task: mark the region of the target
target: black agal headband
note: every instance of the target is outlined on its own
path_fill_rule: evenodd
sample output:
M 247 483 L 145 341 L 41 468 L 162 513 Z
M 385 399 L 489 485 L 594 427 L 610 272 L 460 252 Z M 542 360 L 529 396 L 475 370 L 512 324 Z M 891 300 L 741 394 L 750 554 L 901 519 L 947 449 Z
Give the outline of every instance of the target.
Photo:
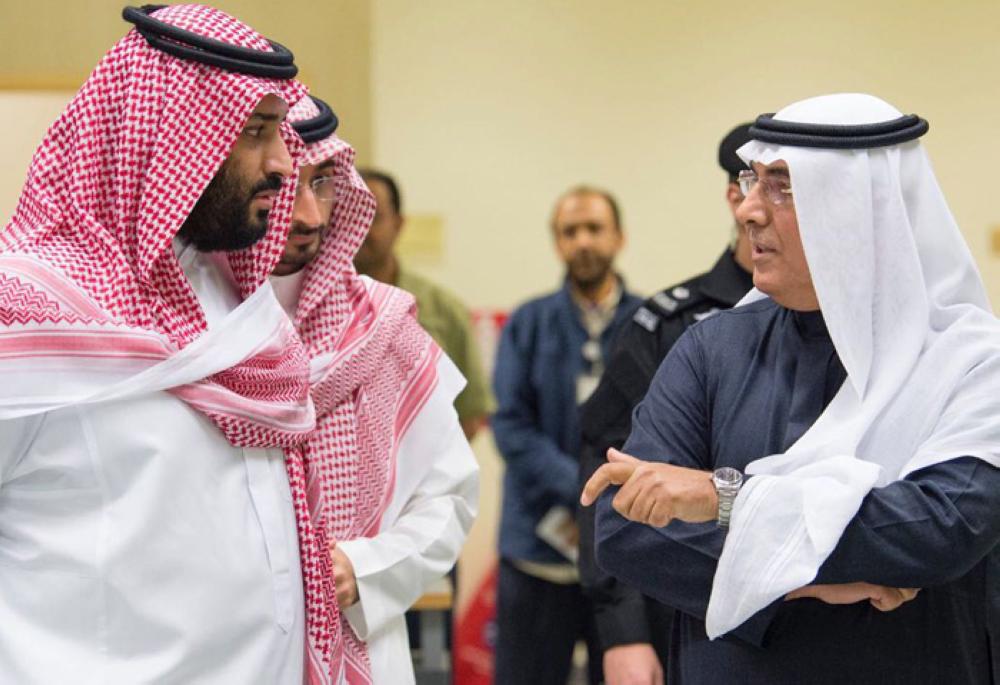
M 304 142 L 308 144 L 325 139 L 335 132 L 339 124 L 339 119 L 327 103 L 313 96 L 309 96 L 319 109 L 317 116 L 311 119 L 293 122 L 293 127 Z
M 258 50 L 234 45 L 185 30 L 154 18 L 151 14 L 167 5 L 145 5 L 141 7 L 124 7 L 122 14 L 124 20 L 133 24 L 151 47 L 179 58 L 203 63 L 233 72 L 277 79 L 292 79 L 299 71 L 294 63 L 294 56 L 287 48 L 273 41 L 268 40 L 274 52 Z
M 928 131 L 929 123 L 916 115 L 905 115 L 893 120 L 869 124 L 849 125 L 817 124 L 777 120 L 773 113 L 760 115 L 749 129 L 751 139 L 763 142 L 798 147 L 841 149 L 864 149 L 894 145 L 917 139 Z

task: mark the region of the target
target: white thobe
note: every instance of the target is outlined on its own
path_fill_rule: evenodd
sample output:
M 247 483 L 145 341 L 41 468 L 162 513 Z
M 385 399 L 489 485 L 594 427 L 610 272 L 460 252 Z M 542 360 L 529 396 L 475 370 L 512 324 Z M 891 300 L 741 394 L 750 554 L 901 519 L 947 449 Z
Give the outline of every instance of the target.
M 84 683 L 141 684 L 250 683 L 301 685 L 303 676 L 304 607 L 294 515 L 282 450 L 233 447 L 209 419 L 169 393 L 155 392 L 112 401 L 77 405 L 0 424 L 0 682 L 21 684 Z M 209 259 L 188 249 L 180 259 L 209 319 L 209 328 L 240 302 Z
M 351 560 L 357 580 L 359 601 L 344 612 L 358 636 L 367 643 L 374 685 L 402 685 L 415 682 L 404 614 L 423 593 L 454 566 L 475 517 L 478 500 L 478 466 L 453 407 L 454 399 L 466 382 L 451 361 L 443 354 L 438 363 L 438 385 L 401 440 L 397 454 L 395 490 L 375 537 L 339 542 L 338 546 Z
M 416 600 L 454 566 L 476 515 L 478 500 L 478 466 L 452 403 L 465 384 L 465 379 L 444 353 L 437 363 L 438 383 L 400 441 L 396 457 L 394 490 L 375 537 L 338 542 L 338 547 L 349 557 L 355 572 L 360 601 L 343 612 L 357 635 L 367 643 L 374 685 L 407 685 L 415 682 L 404 614 Z M 301 287 L 301 273 L 270 279 L 285 310 L 294 313 Z

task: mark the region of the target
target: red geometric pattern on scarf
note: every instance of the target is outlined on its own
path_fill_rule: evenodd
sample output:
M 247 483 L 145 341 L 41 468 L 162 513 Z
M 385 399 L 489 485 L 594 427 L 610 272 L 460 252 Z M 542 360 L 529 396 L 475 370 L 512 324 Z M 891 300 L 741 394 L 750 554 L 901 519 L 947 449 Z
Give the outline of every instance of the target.
M 307 682 L 319 684 L 346 682 L 352 685 L 369 685 L 372 679 L 367 650 L 337 606 L 330 556 L 331 543 L 375 535 L 393 493 L 396 451 L 404 432 L 435 387 L 439 348 L 416 321 L 414 297 L 393 287 L 374 282 L 367 288 L 354 269 L 353 260 L 373 220 L 376 201 L 354 168 L 354 151 L 336 136 L 308 145 L 303 162 L 311 165 L 334 159 L 337 194 L 330 227 L 317 257 L 308 265 L 295 318 L 296 326 L 311 356 L 334 353 L 334 362 L 326 376 L 311 389 L 317 413 L 317 428 L 303 448 L 287 451 L 299 529 L 308 626 Z M 288 115 L 292 122 L 311 118 L 319 112 L 309 98 L 304 98 Z
M 61 310 L 57 301 L 31 284 L 0 272 L 0 325 L 7 327 L 14 325 L 23 325 L 41 322 L 52 324 L 64 321 L 71 323 L 86 322 L 74 312 L 65 312 Z
M 223 162 L 252 110 L 265 95 L 273 94 L 293 104 L 306 92 L 302 84 L 228 72 L 208 65 L 183 60 L 154 49 L 133 29 L 111 48 L 55 123 L 34 155 L 16 211 L 0 238 L 0 252 L 28 254 L 51 266 L 92 299 L 102 321 L 161 333 L 178 350 L 207 330 L 204 314 L 172 250 L 172 239 Z M 251 358 L 204 381 L 223 387 L 247 399 L 301 405 L 307 393 L 307 355 L 293 334 L 282 354 Z M 295 183 L 286 183 L 271 211 L 267 236 L 251 249 L 228 257 L 244 298 L 261 286 L 281 255 L 290 222 Z M 271 51 L 268 41 L 249 27 L 219 10 L 197 5 L 175 5 L 154 12 L 156 18 L 192 32 L 243 47 Z M 218 412 L 206 412 L 234 445 L 290 445 L 299 440 L 298 434 Z M 24 308 L 28 291 L 8 280 L 0 296 L 4 320 L 62 325 L 74 321 L 72 314 L 46 306 Z M 294 160 L 301 152 L 301 142 L 286 125 L 282 131 Z

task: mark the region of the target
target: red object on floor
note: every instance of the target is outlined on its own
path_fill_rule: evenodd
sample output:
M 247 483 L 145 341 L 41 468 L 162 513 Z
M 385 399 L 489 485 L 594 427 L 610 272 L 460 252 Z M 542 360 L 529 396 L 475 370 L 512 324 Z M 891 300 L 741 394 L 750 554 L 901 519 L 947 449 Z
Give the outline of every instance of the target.
M 495 621 L 498 566 L 494 564 L 492 568 L 484 575 L 473 597 L 461 615 L 456 620 L 453 644 L 453 685 L 491 685 L 493 681 L 494 647 L 496 632 Z

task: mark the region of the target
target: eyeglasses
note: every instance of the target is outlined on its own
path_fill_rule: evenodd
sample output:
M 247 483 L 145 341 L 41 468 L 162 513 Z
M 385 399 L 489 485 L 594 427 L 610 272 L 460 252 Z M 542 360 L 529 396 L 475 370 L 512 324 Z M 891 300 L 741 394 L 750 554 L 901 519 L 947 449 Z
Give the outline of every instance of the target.
M 745 198 L 751 193 L 758 183 L 761 184 L 763 195 L 774 205 L 781 205 L 787 202 L 793 202 L 792 190 L 787 180 L 780 180 L 774 177 L 759 178 L 753 170 L 743 170 L 739 172 L 738 181 L 741 192 Z
M 332 203 L 336 197 L 335 176 L 322 176 L 313 179 L 306 184 L 302 181 L 298 181 L 296 189 L 296 198 L 303 192 L 305 185 L 309 186 L 317 202 L 327 204 Z

